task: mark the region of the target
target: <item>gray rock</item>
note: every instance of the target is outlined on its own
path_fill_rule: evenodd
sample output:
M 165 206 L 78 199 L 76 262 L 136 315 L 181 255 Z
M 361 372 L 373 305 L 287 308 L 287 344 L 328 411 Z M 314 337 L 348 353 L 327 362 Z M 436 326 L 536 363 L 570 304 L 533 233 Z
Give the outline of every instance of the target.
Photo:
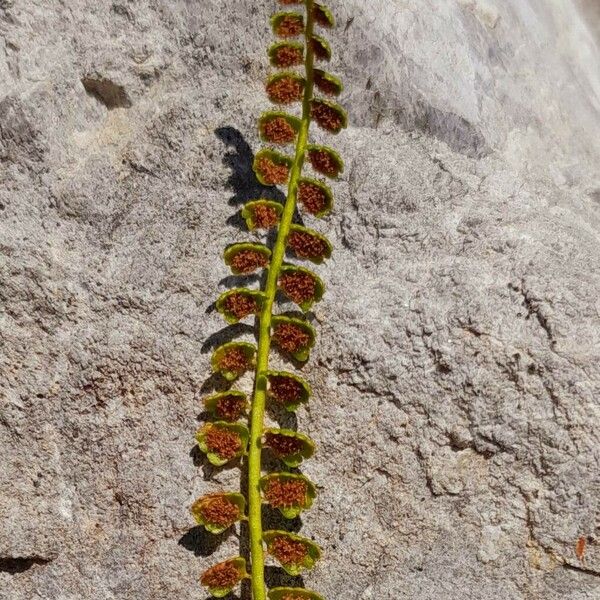
M 298 427 L 316 439 L 320 452 L 303 470 L 320 486 L 315 508 L 302 517 L 302 530 L 322 544 L 326 557 L 303 581 L 329 599 L 597 600 L 600 596 L 599 464 L 600 252 L 600 95 L 599 14 L 597 1 L 486 0 L 331 1 L 340 25 L 333 35 L 333 71 L 344 77 L 351 127 L 333 141 L 346 160 L 346 171 L 335 187 L 336 213 L 318 226 L 336 244 L 333 260 L 318 269 L 329 288 L 316 313 L 320 340 L 304 372 L 316 391 L 309 409 L 298 412 Z M 5 600 L 139 600 L 206 597 L 196 579 L 207 566 L 239 551 L 235 534 L 214 540 L 193 527 L 188 507 L 197 495 L 239 483 L 239 470 L 212 471 L 192 451 L 203 396 L 208 392 L 210 350 L 229 335 L 210 304 L 232 281 L 220 257 L 225 244 L 248 238 L 234 214 L 246 199 L 279 191 L 263 189 L 251 176 L 251 155 L 259 146 L 254 122 L 268 106 L 263 91 L 272 1 L 213 2 L 0 0 L 0 338 L 0 449 L 0 599 Z M 282 581 L 279 572 L 269 567 L 270 582 Z

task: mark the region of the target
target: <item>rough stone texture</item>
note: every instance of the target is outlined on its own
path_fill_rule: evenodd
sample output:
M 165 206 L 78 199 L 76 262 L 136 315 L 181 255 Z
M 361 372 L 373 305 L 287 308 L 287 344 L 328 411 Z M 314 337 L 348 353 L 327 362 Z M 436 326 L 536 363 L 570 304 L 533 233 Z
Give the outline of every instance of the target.
M 344 78 L 352 126 L 334 141 L 348 166 L 336 190 L 336 214 L 317 226 L 336 244 L 334 259 L 318 270 L 329 286 L 316 312 L 320 342 L 304 372 L 316 389 L 312 405 L 298 414 L 298 426 L 316 439 L 321 453 L 304 468 L 321 490 L 315 508 L 303 517 L 303 531 L 321 541 L 326 558 L 303 580 L 330 600 L 600 599 L 600 411 L 600 239 L 600 101 L 599 12 L 596 0 L 331 0 L 341 26 L 334 35 L 334 71 Z M 0 337 L 0 599 L 5 600 L 121 600 L 203 599 L 197 576 L 209 565 L 238 551 L 235 534 L 213 540 L 193 527 L 187 508 L 198 494 L 238 483 L 239 470 L 210 470 L 191 449 L 202 398 L 215 381 L 208 380 L 210 348 L 230 335 L 209 305 L 233 281 L 219 257 L 225 244 L 248 238 L 234 214 L 242 201 L 266 193 L 250 175 L 251 150 L 259 148 L 254 120 L 268 106 L 262 89 L 271 1 L 157 0 L 0 0 Z M 281 581 L 281 573 L 270 567 L 270 582 Z M 579 559 L 575 546 L 585 539 L 585 554 Z

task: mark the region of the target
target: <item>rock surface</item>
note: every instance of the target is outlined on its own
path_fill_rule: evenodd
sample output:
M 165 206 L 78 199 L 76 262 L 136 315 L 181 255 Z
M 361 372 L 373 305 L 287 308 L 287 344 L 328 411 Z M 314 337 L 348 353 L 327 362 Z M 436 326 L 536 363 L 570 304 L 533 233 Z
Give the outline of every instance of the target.
M 316 313 L 319 343 L 304 372 L 316 391 L 311 407 L 298 413 L 298 428 L 316 438 L 320 451 L 304 470 L 320 487 L 318 502 L 303 518 L 302 531 L 320 541 L 326 557 L 303 581 L 330 600 L 454 600 L 597 600 L 600 596 L 600 298 L 600 31 L 597 2 L 521 0 L 331 0 L 340 26 L 333 35 L 333 71 L 344 77 L 351 127 L 334 141 L 346 161 L 333 216 L 317 226 L 335 243 L 334 258 L 319 270 L 329 288 Z M 259 194 L 279 195 L 253 181 L 249 164 L 258 146 L 255 119 L 268 105 L 263 94 L 271 1 L 157 0 L 0 0 L 0 449 L 0 599 L 5 600 L 121 600 L 204 599 L 197 577 L 208 565 L 239 551 L 235 534 L 214 540 L 193 527 L 187 508 L 198 494 L 238 483 L 239 470 L 210 470 L 192 450 L 203 395 L 209 390 L 209 351 L 230 334 L 210 304 L 233 281 L 219 257 L 225 244 L 248 238 L 235 215 L 242 202 Z M 281 582 L 281 572 L 270 566 L 270 582 Z

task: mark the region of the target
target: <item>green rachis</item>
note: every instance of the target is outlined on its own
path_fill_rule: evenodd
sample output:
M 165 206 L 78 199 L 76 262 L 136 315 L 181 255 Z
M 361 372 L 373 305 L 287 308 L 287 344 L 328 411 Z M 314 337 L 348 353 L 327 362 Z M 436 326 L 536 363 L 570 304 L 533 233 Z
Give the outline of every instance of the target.
M 212 368 L 231 384 L 245 372 L 255 369 L 254 386 L 250 401 L 243 391 L 228 389 L 205 399 L 206 408 L 214 418 L 197 432 L 198 445 L 216 467 L 246 455 L 248 494 L 226 491 L 205 495 L 196 501 L 191 510 L 197 522 L 215 535 L 248 518 L 250 574 L 244 557 L 234 557 L 210 567 L 200 579 L 214 597 L 226 596 L 241 580 L 249 577 L 253 600 L 323 600 L 317 593 L 301 588 L 276 587 L 267 591 L 264 576 L 266 554 L 271 556 L 292 576 L 312 567 L 322 554 L 318 546 L 308 539 L 284 530 L 263 531 L 260 508 L 265 503 L 280 511 L 283 518 L 290 519 L 311 506 L 316 494 L 315 485 L 296 468 L 314 454 L 313 440 L 297 431 L 265 427 L 265 410 L 269 402 L 279 409 L 294 411 L 309 399 L 312 390 L 304 379 L 290 371 L 272 371 L 269 362 L 272 345 L 285 357 L 301 363 L 307 361 L 317 333 L 310 322 L 310 308 L 323 297 L 324 283 L 313 271 L 286 258 L 320 264 L 331 255 L 331 245 L 321 233 L 293 221 L 298 208 L 308 218 L 322 218 L 330 212 L 333 202 L 332 192 L 319 176 L 335 179 L 343 171 L 343 161 L 333 149 L 308 143 L 311 121 L 334 135 L 347 125 L 344 110 L 329 98 L 339 95 L 343 88 L 339 79 L 314 65 L 329 60 L 331 52 L 328 42 L 316 33 L 318 28 L 333 28 L 334 20 L 329 9 L 313 0 L 279 0 L 286 7 L 271 18 L 272 29 L 278 40 L 267 50 L 274 72 L 266 82 L 267 97 L 279 107 L 259 117 L 259 137 L 270 146 L 257 152 L 254 162 L 255 175 L 263 185 L 288 185 L 285 204 L 258 198 L 247 203 L 241 212 L 251 231 L 277 230 L 273 247 L 255 241 L 230 245 L 224 253 L 225 262 L 237 276 L 265 270 L 261 289 L 234 288 L 219 296 L 216 307 L 230 324 L 254 315 L 257 321 L 258 343 L 230 342 L 217 348 L 212 357 Z M 274 314 L 278 291 L 297 307 L 291 314 Z M 277 472 L 263 473 L 260 457 L 264 449 L 281 464 Z M 315 177 L 303 176 L 309 162 Z M 249 428 L 240 420 L 250 411 Z M 295 115 L 290 111 L 300 103 L 302 111 Z M 293 155 L 282 150 L 295 145 Z

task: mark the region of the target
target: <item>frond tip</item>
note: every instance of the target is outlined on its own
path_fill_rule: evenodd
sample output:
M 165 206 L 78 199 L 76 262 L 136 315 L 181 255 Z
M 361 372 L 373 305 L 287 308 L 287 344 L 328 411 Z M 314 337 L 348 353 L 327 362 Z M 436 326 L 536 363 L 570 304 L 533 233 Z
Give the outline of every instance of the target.
M 321 551 L 319 547 L 309 539 L 286 531 L 276 530 L 271 530 L 264 533 L 263 538 L 267 546 L 268 553 L 276 559 L 287 573 L 293 576 L 299 575 L 304 569 L 308 570 L 312 569 L 316 562 L 321 556 Z
M 265 501 L 274 508 L 278 509 L 285 518 L 292 519 L 298 516 L 302 511 L 310 508 L 316 496 L 316 488 L 309 479 L 300 474 L 286 473 L 281 472 L 279 473 L 273 473 L 263 476 L 260 480 L 260 487 L 263 493 Z
M 230 527 L 236 522 L 244 518 L 245 508 L 246 503 L 243 495 L 238 493 L 226 493 L 220 492 L 206 495 L 195 501 L 191 508 L 191 512 L 198 524 L 202 526 L 211 533 L 217 535 L 223 532 Z
M 232 423 L 220 422 L 207 423 L 197 432 L 196 437 L 200 450 L 206 455 L 210 463 L 216 466 L 222 466 L 234 459 L 244 455 L 246 452 L 249 436 L 249 432 L 246 426 L 239 423 Z
M 205 571 L 201 577 L 200 581 L 203 586 L 207 587 L 209 592 L 213 597 L 220 598 L 224 597 L 231 592 L 234 587 L 241 581 L 249 576 L 246 570 L 246 562 L 244 558 L 240 557 L 235 557 L 217 564 Z

